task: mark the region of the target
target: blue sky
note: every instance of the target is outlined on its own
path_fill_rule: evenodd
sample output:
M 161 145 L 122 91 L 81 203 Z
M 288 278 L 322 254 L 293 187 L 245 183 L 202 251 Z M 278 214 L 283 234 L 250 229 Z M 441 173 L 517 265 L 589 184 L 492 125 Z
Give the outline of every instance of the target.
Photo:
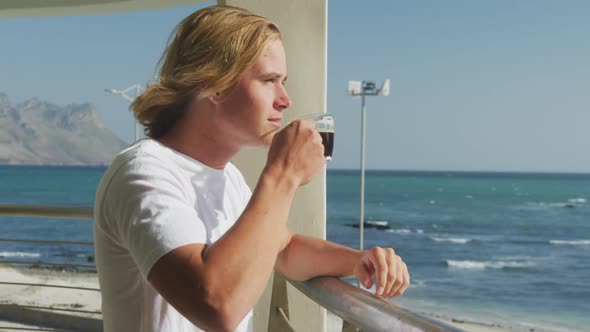
M 360 100 L 350 98 L 345 92 L 348 80 L 376 80 L 391 79 L 391 95 L 387 97 L 371 97 L 367 99 L 367 167 L 377 169 L 523 171 L 590 172 L 590 33 L 590 2 L 578 0 L 563 1 L 531 0 L 515 1 L 501 0 L 473 1 L 465 0 L 365 1 L 333 0 L 329 2 L 328 39 L 328 110 L 335 115 L 337 136 L 334 159 L 329 168 L 358 168 L 360 151 Z M 34 96 L 60 105 L 85 102 L 94 104 L 108 127 L 125 140 L 133 137 L 133 122 L 125 100 L 104 92 L 104 88 L 122 88 L 149 80 L 170 33 L 177 22 L 200 6 L 164 10 L 94 16 L 0 20 L 0 38 L 2 45 L 0 56 L 0 91 L 8 94 L 15 104 Z

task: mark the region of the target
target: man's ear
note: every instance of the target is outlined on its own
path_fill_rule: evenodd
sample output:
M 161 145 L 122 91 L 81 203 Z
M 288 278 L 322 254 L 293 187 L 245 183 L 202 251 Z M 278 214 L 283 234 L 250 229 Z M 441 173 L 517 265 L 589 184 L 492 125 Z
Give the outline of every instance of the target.
M 216 93 L 208 97 L 209 101 L 216 105 L 220 103 L 221 103 L 222 99 L 221 94 L 220 92 L 216 92 Z

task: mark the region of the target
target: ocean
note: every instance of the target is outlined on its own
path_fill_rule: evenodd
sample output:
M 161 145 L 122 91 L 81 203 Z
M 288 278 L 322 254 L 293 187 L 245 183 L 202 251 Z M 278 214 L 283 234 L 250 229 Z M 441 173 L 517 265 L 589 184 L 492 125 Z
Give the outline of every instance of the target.
M 412 284 L 403 297 L 394 299 L 396 303 L 415 311 L 486 324 L 498 324 L 516 331 L 590 331 L 590 219 L 590 174 L 555 174 L 370 171 L 366 173 L 365 219 L 369 224 L 364 233 L 365 249 L 374 246 L 393 247 L 407 264 L 411 274 Z M 0 204 L 28 204 L 89 206 L 93 204 L 96 187 L 106 168 L 7 166 L 0 166 Z M 0 261 L 13 260 L 33 262 L 41 260 L 61 264 L 93 264 L 92 246 L 84 245 L 71 246 L 4 242 L 5 238 L 79 241 L 92 242 L 92 222 L 87 220 L 17 217 L 0 217 Z M 359 247 L 359 216 L 360 180 L 358 171 L 329 170 L 328 175 L 327 236 L 329 240 L 354 247 Z

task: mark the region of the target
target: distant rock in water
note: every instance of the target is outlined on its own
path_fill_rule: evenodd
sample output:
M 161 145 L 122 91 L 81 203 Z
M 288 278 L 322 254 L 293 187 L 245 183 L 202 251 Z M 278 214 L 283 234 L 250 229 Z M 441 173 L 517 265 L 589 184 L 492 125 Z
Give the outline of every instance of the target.
M 6 94 L 0 93 L 0 164 L 23 165 L 107 165 L 118 152 L 125 148 L 127 144 L 112 133 L 103 123 L 93 105 L 88 103 L 80 104 L 72 104 L 62 107 L 34 98 L 14 106 Z
M 381 230 L 387 230 L 392 228 L 389 226 L 387 221 L 364 221 L 362 226 L 366 229 L 370 229 L 371 228 Z M 355 223 L 351 224 L 345 224 L 354 228 L 360 228 L 360 227 L 359 223 L 353 224 Z

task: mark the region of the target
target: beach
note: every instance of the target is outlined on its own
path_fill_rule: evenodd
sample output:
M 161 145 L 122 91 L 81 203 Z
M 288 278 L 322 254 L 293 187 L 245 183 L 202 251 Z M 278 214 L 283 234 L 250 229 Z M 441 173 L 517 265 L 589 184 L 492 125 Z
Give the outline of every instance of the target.
M 0 288 L 0 300 L 3 304 L 12 303 L 24 305 L 31 305 L 65 309 L 77 309 L 85 311 L 100 312 L 100 292 L 92 290 L 66 289 L 51 287 L 40 287 L 24 285 L 3 285 Z M 69 287 L 76 287 L 98 289 L 98 282 L 96 273 L 59 271 L 40 269 L 20 269 L 12 267 L 0 265 L 0 281 L 17 283 L 64 286 Z
M 5 328 L 14 327 L 33 326 L 29 324 L 42 325 L 41 322 L 49 322 L 44 327 L 72 327 L 86 324 L 88 319 L 96 320 L 101 318 L 100 312 L 101 301 L 100 294 L 97 290 L 68 289 L 53 287 L 43 287 L 26 285 L 2 284 L 0 288 L 0 305 L 18 305 L 27 307 L 0 307 L 0 326 Z M 98 289 L 98 281 L 95 273 L 83 272 L 60 271 L 43 269 L 21 269 L 0 264 L 0 282 L 9 283 L 32 284 L 50 286 L 59 286 Z M 45 315 L 34 315 L 38 311 L 42 311 Z M 59 310 L 45 310 L 38 307 L 50 308 Z

